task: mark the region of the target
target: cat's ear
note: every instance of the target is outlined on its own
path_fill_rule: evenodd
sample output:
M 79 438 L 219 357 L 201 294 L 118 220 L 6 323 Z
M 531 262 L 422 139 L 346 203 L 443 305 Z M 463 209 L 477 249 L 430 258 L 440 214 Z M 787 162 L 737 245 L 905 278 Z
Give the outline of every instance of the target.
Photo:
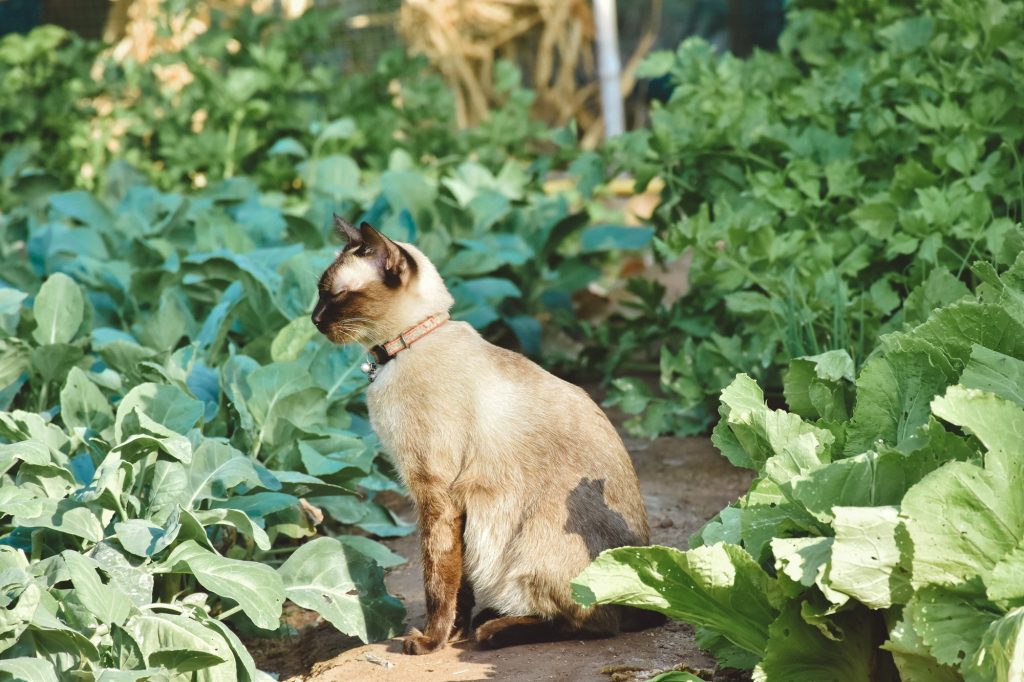
M 382 271 L 386 274 L 399 275 L 405 265 L 405 259 L 402 251 L 396 243 L 378 231 L 366 222 L 362 222 L 359 228 L 363 244 L 376 255 Z
M 351 244 L 358 244 L 363 242 L 363 237 L 360 230 L 344 219 L 336 214 L 333 214 L 334 228 L 339 237 Z

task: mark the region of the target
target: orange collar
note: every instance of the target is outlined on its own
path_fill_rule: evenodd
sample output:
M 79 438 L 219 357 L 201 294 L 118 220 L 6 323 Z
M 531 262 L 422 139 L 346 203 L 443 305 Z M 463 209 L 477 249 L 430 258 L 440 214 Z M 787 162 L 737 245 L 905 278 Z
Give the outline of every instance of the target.
M 399 353 L 411 347 L 411 345 L 450 320 L 450 314 L 446 311 L 426 318 L 416 325 L 404 331 L 396 337 L 382 344 L 374 346 L 369 349 L 369 361 L 360 368 L 367 374 L 371 382 L 375 379 L 378 368 L 389 362 Z

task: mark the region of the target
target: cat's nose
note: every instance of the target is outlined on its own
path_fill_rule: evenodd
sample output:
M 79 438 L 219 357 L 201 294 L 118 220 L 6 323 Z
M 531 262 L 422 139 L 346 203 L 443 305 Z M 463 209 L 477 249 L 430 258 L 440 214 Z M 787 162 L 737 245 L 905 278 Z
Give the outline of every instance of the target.
M 326 307 L 322 301 L 318 301 L 311 315 L 312 323 L 316 326 L 318 330 L 323 331 L 321 326 Z

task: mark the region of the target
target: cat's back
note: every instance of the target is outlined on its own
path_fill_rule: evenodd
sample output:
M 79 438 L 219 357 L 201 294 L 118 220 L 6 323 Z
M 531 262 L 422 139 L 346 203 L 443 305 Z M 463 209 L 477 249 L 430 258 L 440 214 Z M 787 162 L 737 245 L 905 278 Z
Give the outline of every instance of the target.
M 392 450 L 413 447 L 418 443 L 439 443 L 450 450 L 497 459 L 512 455 L 520 466 L 531 466 L 524 458 L 535 458 L 539 467 L 554 453 L 588 452 L 591 458 L 609 457 L 629 465 L 619 436 L 600 409 L 581 388 L 557 378 L 521 354 L 488 343 L 466 322 L 450 322 L 416 345 L 398 355 L 367 391 L 372 423 L 386 445 L 393 445 Z

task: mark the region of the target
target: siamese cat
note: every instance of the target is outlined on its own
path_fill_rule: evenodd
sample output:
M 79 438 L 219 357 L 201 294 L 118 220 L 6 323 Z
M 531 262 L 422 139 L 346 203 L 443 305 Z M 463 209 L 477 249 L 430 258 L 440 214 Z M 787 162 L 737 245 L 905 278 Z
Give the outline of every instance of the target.
M 571 599 L 570 583 L 603 549 L 649 543 L 649 529 L 637 478 L 622 441 L 603 412 L 582 389 L 555 377 L 522 355 L 487 343 L 468 323 L 448 320 L 453 299 L 433 264 L 414 245 L 392 241 L 364 222 L 358 229 L 336 216 L 334 225 L 347 244 L 322 275 L 312 321 L 320 332 L 335 343 L 360 343 L 369 349 L 373 360 L 362 367 L 371 380 L 367 393 L 370 422 L 416 504 L 420 531 L 427 613 L 424 631 L 412 627 L 403 644 L 407 654 L 427 654 L 470 635 L 484 648 L 556 639 L 607 636 L 623 629 L 641 629 L 664 621 L 660 614 L 614 606 L 581 607 Z M 474 633 L 471 628 L 473 604 L 483 607 Z

